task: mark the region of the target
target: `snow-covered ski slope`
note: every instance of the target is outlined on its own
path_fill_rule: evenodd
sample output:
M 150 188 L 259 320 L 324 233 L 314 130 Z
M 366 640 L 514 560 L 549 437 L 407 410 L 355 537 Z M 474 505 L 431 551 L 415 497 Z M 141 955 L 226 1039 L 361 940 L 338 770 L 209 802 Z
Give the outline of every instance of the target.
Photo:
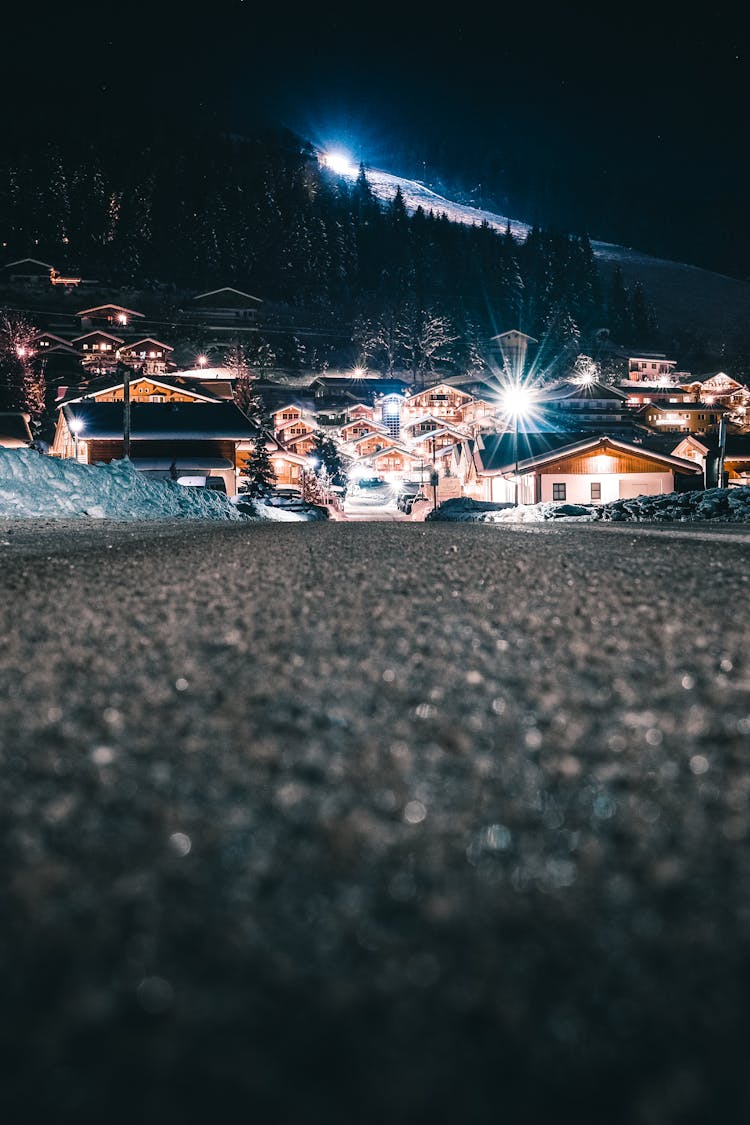
M 637 249 L 601 241 L 591 241 L 594 253 L 605 271 L 619 264 L 628 285 L 640 280 L 656 307 L 661 329 L 679 332 L 689 328 L 706 339 L 708 346 L 724 344 L 726 339 L 745 332 L 750 321 L 750 284 L 694 266 L 649 255 Z M 414 212 L 419 207 L 437 214 L 443 213 L 452 221 L 473 225 L 486 223 L 494 229 L 504 232 L 508 223 L 515 238 L 523 239 L 531 225 L 518 219 L 453 201 L 433 191 L 423 183 L 378 169 L 366 168 L 366 174 L 374 194 L 383 201 L 391 200 L 400 186 L 407 211 Z M 358 169 L 351 167 L 341 173 L 349 177 L 356 176 Z

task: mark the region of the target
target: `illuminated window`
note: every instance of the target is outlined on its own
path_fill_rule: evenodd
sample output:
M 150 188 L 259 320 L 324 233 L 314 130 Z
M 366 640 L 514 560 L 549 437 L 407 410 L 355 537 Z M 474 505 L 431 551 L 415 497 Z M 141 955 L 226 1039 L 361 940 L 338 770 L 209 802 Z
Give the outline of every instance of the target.
M 566 483 L 553 483 L 552 488 L 552 499 L 556 501 L 565 500 L 566 498 Z

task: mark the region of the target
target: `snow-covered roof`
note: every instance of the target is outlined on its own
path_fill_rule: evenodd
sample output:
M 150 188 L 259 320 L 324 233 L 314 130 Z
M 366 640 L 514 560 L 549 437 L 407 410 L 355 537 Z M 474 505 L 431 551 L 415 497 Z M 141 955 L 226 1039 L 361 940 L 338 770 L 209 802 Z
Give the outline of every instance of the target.
M 515 434 L 509 433 L 484 435 L 482 441 L 477 443 L 475 455 L 478 459 L 478 470 L 484 475 L 502 474 L 513 470 L 517 464 L 520 471 L 541 467 L 545 464 L 582 453 L 610 448 L 642 459 L 655 460 L 684 472 L 693 473 L 703 471 L 695 463 L 660 452 L 643 445 L 638 445 L 604 434 L 582 438 L 580 434 L 548 433 L 522 433 L 518 435 L 518 457 L 516 453 Z
M 90 314 L 107 310 L 114 310 L 118 312 L 141 318 L 144 318 L 145 314 L 139 312 L 116 304 L 110 303 L 88 308 L 73 314 L 78 317 L 84 317 Z
M 231 307 L 236 304 L 245 302 L 237 302 L 237 298 L 243 298 L 247 301 L 262 303 L 262 299 L 232 287 L 224 287 L 219 289 L 200 294 L 192 298 L 192 302 L 206 301 L 207 298 L 214 298 L 223 295 L 233 295 L 230 297 L 226 297 L 221 301 L 209 306 L 218 308 Z
M 177 378 L 138 375 L 130 380 L 131 394 L 139 383 L 146 383 L 167 390 L 188 394 L 201 401 L 208 402 L 218 402 L 223 400 L 211 392 L 199 391 Z M 66 403 L 80 402 L 85 400 L 89 401 L 95 396 L 123 389 L 124 380 L 112 381 L 111 376 L 87 383 L 83 389 L 76 388 L 75 396 L 65 399 Z
M 147 337 L 127 344 L 123 351 L 132 351 L 138 347 L 145 344 L 150 344 L 161 348 L 170 352 L 174 350 L 173 347 L 157 340 L 155 338 Z
M 53 270 L 55 267 L 48 263 L 42 262 L 36 259 L 30 258 L 25 258 L 8 263 L 1 267 L 4 270 L 9 270 L 14 267 L 23 266 L 35 266 L 40 268 L 33 270 L 18 271 L 16 272 L 39 273 Z
M 234 403 L 149 403 L 132 403 L 131 410 L 131 440 L 236 440 L 255 437 L 257 429 Z M 84 440 L 121 440 L 123 435 L 123 406 L 121 402 L 111 403 L 84 401 L 62 405 L 62 413 L 68 425 L 75 420 L 80 421 L 79 439 Z
M 70 343 L 74 344 L 79 343 L 93 337 L 99 338 L 103 337 L 119 345 L 124 343 L 123 339 L 115 336 L 103 330 L 94 330 L 73 339 Z

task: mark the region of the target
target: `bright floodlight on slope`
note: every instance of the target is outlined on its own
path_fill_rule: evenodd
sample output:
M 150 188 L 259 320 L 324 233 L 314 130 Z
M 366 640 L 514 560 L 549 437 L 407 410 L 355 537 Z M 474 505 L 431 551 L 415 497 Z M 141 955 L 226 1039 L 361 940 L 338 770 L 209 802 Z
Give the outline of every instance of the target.
M 324 162 L 325 166 L 338 175 L 345 176 L 352 176 L 356 175 L 356 169 L 348 155 L 342 152 L 331 152 L 324 155 Z

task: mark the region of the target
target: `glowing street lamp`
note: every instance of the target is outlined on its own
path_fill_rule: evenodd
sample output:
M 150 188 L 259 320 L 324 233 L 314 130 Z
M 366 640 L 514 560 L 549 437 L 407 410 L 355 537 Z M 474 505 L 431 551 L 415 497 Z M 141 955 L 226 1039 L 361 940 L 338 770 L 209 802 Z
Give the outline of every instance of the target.
M 504 389 L 501 398 L 503 408 L 508 416 L 514 418 L 514 460 L 515 464 L 514 483 L 514 506 L 518 507 L 519 483 L 519 456 L 518 447 L 519 421 L 528 416 L 531 406 L 532 395 L 528 387 L 520 382 L 509 383 Z
M 79 435 L 83 429 L 83 422 L 78 418 L 73 418 L 70 422 L 69 427 L 73 434 L 74 440 L 74 457 L 76 461 L 78 461 L 79 453 Z
M 208 363 L 208 359 L 206 355 L 202 354 L 197 357 L 197 363 L 199 367 L 204 368 Z

